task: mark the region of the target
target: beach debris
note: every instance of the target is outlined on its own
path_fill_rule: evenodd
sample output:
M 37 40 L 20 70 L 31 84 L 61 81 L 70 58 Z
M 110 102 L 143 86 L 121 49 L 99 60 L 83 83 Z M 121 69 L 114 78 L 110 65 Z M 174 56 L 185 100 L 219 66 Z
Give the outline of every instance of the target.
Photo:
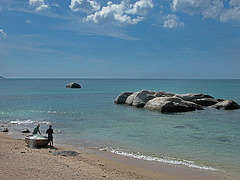
M 20 132 L 24 133 L 30 133 L 30 130 L 29 129 L 25 129 Z
M 157 92 L 143 90 L 139 92 L 124 92 L 117 96 L 114 102 L 116 104 L 126 104 L 130 106 L 152 110 L 157 110 L 163 113 L 185 112 L 190 111 L 199 110 L 203 110 L 205 106 L 209 106 L 218 109 L 230 110 L 231 109 L 240 109 L 240 106 L 235 102 L 231 100 L 215 99 L 214 97 L 200 93 L 175 94 L 170 92 L 159 91 Z
M 9 129 L 7 128 L 3 128 L 5 129 L 1 132 L 9 132 Z
M 70 83 L 66 85 L 66 88 L 81 88 L 81 85 L 75 82 L 71 83 Z
M 55 155 L 66 156 L 77 156 L 79 153 L 75 151 L 69 150 L 65 150 L 67 151 L 56 152 L 52 153 Z

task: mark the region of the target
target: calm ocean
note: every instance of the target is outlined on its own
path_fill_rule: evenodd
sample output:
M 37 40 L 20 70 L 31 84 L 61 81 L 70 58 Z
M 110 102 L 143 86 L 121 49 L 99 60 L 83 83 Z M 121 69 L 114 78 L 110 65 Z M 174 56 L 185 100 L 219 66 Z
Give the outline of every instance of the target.
M 0 124 L 7 126 L 10 130 L 10 134 L 24 138 L 20 131 L 25 128 L 32 130 L 37 123 L 41 124 L 40 130 L 45 133 L 49 124 L 52 124 L 55 131 L 55 140 L 57 143 L 68 144 L 76 146 L 93 147 L 126 156 L 152 161 L 156 161 L 212 171 L 219 171 L 228 174 L 233 178 L 238 179 L 240 176 L 240 110 L 233 110 L 229 111 L 219 110 L 207 107 L 202 111 L 168 114 L 162 114 L 158 112 L 140 109 L 124 105 L 117 105 L 113 103 L 115 98 L 122 92 L 147 90 L 158 91 L 163 91 L 177 93 L 202 93 L 210 95 L 216 98 L 235 100 L 240 105 L 240 80 L 182 80 L 160 79 L 4 79 L 0 81 Z M 81 84 L 82 89 L 68 89 L 64 86 L 71 82 L 77 82 Z

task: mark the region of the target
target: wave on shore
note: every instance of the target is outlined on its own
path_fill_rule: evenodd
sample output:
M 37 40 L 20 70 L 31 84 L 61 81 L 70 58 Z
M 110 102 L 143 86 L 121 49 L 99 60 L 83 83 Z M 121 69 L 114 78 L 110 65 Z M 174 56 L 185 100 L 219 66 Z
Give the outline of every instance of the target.
M 220 170 L 209 166 L 201 165 L 199 165 L 192 161 L 186 160 L 182 160 L 174 158 L 166 157 L 157 157 L 146 155 L 139 153 L 126 152 L 122 150 L 115 149 L 107 147 L 107 148 L 98 149 L 101 151 L 105 151 L 119 155 L 133 158 L 138 159 L 149 161 L 153 161 L 167 164 L 178 165 L 186 166 L 192 168 L 200 169 L 203 170 L 218 171 Z

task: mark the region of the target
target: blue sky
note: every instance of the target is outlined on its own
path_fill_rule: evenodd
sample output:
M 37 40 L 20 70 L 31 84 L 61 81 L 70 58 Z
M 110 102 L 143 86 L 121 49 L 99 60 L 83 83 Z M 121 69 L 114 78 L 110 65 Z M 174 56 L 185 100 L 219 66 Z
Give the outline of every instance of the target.
M 0 75 L 7 77 L 70 77 L 83 78 L 87 77 L 140 78 L 234 78 L 240 78 L 240 0 L 121 0 L 44 0 L 0 0 Z

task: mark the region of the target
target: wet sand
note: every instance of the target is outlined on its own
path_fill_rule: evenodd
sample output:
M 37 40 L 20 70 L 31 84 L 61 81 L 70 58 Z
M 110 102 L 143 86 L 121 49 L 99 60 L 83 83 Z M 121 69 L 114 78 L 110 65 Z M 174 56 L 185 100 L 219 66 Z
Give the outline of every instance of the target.
M 201 171 L 196 171 L 189 168 L 169 166 L 156 164 L 153 162 L 147 162 L 143 161 L 111 154 L 106 152 L 99 152 L 92 150 L 86 150 L 69 148 L 65 146 L 58 146 L 54 148 L 47 147 L 45 148 L 28 148 L 24 140 L 20 139 L 15 139 L 4 133 L 0 133 L 0 180 L 15 179 L 40 179 L 42 180 L 47 179 L 51 180 L 56 179 L 111 179 L 115 180 L 142 179 L 150 180 L 153 179 L 165 180 L 196 179 L 225 179 L 218 177 L 212 175 L 214 174 Z M 65 156 L 55 155 L 54 152 L 60 152 L 65 150 L 73 150 L 79 153 L 77 156 Z

